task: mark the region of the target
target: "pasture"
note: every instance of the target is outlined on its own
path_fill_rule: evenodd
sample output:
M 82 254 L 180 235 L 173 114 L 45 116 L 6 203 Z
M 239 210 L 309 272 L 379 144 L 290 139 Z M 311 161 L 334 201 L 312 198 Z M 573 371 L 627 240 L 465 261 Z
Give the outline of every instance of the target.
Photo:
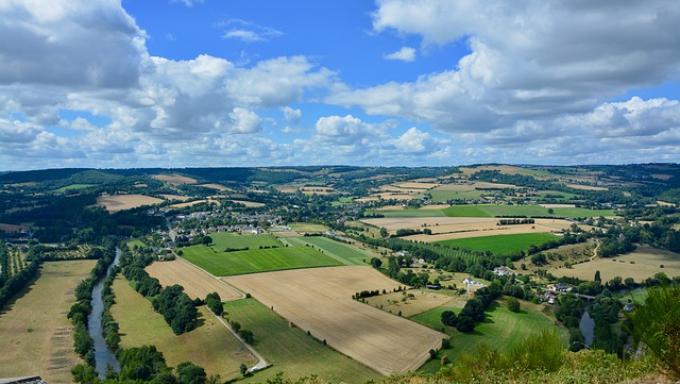
M 550 208 L 546 208 L 539 205 L 510 205 L 488 204 L 465 204 L 463 205 L 455 205 L 441 210 L 419 209 L 386 210 L 376 211 L 367 211 L 368 214 L 379 214 L 385 217 L 434 217 L 438 216 L 459 217 L 540 217 L 573 218 L 586 217 L 615 216 L 615 211 L 610 209 L 594 210 L 584 208 L 568 207 Z M 552 208 L 552 213 L 548 210 Z
M 73 349 L 72 326 L 66 315 L 75 300 L 74 291 L 79 282 L 87 276 L 96 262 L 92 260 L 72 261 L 44 262 L 38 280 L 24 292 L 22 296 L 0 312 L 0 340 L 2 340 L 2 353 L 0 353 L 0 377 L 12 377 L 27 376 L 39 374 L 49 383 L 72 383 L 71 368 L 82 361 Z
M 549 272 L 559 277 L 564 276 L 576 277 L 583 280 L 593 280 L 596 271 L 600 271 L 602 281 L 608 281 L 617 276 L 623 278 L 632 277 L 637 283 L 660 272 L 665 273 L 668 277 L 680 276 L 680 254 L 647 246 L 641 246 L 633 252 L 609 258 L 597 258 L 593 260 L 573 265 L 571 268 L 562 267 L 549 270 Z
M 76 191 L 89 188 L 95 186 L 95 184 L 68 184 L 70 185 L 63 186 L 59 188 L 54 190 L 54 192 L 59 193 L 64 193 L 70 191 Z
M 203 323 L 197 328 L 189 332 L 176 336 L 160 314 L 154 311 L 151 302 L 135 291 L 123 276 L 118 276 L 113 285 L 116 301 L 111 310 L 113 316 L 119 324 L 121 337 L 121 347 L 125 348 L 138 347 L 144 345 L 155 345 L 158 350 L 162 352 L 169 366 L 174 366 L 187 360 L 203 367 L 208 375 L 219 374 L 223 380 L 233 379 L 239 377 L 239 367 L 242 362 L 249 366 L 255 363 L 256 359 L 244 345 L 229 332 L 209 311 L 205 306 L 199 308 Z
M 390 292 L 388 293 L 366 298 L 366 303 L 372 306 L 395 315 L 401 314 L 401 316 L 410 317 L 440 306 L 451 305 L 463 306 L 468 297 L 459 296 L 452 291 L 446 290 L 440 290 L 438 291 L 421 288 L 397 292 Z
M 243 297 L 244 295 L 236 289 L 197 267 L 189 262 L 181 258 L 177 258 L 176 260 L 164 262 L 154 262 L 145 268 L 149 275 L 159 280 L 160 284 L 164 286 L 168 286 L 178 284 L 182 286 L 187 294 L 193 299 L 198 298 L 205 299 L 206 295 L 212 292 L 217 292 L 223 301 L 235 300 Z
M 439 241 L 438 244 L 459 248 L 469 249 L 475 251 L 488 251 L 498 255 L 511 255 L 526 251 L 533 245 L 537 246 L 559 238 L 551 233 L 528 233 L 526 234 L 499 235 Z
M 223 192 L 228 191 L 226 192 L 233 191 L 233 190 L 224 186 L 220 184 L 214 183 L 208 183 L 204 184 L 200 184 L 196 186 L 214 190 L 221 192 Z
M 298 232 L 323 232 L 328 230 L 328 227 L 322 224 L 314 223 L 296 222 L 290 224 L 291 229 Z
M 219 251 L 229 248 L 235 249 L 242 248 L 257 249 L 261 247 L 279 247 L 284 246 L 273 235 L 243 235 L 234 233 L 222 232 L 209 233 L 214 243 L 210 246 Z
M 521 301 L 521 311 L 517 313 L 510 312 L 503 301 L 486 311 L 487 319 L 476 326 L 475 331 L 468 333 L 458 332 L 455 328 L 444 326 L 441 322 L 441 313 L 446 310 L 451 310 L 457 313 L 462 309 L 464 302 L 455 305 L 441 306 L 411 317 L 412 320 L 437 330 L 443 331 L 450 336 L 452 348 L 439 353 L 440 356 L 446 354 L 451 362 L 462 352 L 473 352 L 483 344 L 493 348 L 505 351 L 514 343 L 519 342 L 529 336 L 537 334 L 546 329 L 558 329 L 566 344 L 568 337 L 566 329 L 555 324 L 554 320 L 542 312 L 542 306 L 523 301 Z M 441 366 L 439 359 L 434 359 L 429 361 L 419 369 L 423 372 L 432 373 L 437 372 Z
M 182 249 L 184 258 L 216 276 L 224 276 L 289 269 L 341 265 L 341 263 L 311 247 L 286 247 L 267 249 L 253 249 L 244 251 L 222 252 L 203 245 L 197 245 Z
M 288 321 L 254 299 L 244 299 L 230 302 L 224 304 L 225 311 L 229 319 L 239 322 L 244 328 L 252 331 L 255 335 L 255 342 L 253 347 L 273 366 L 246 379 L 245 382 L 256 382 L 260 383 L 275 376 L 279 372 L 284 372 L 286 378 L 295 379 L 305 376 L 317 375 L 322 379 L 335 383 L 362 384 L 371 379 L 377 379 L 381 376 L 376 372 L 354 360 L 324 345 L 319 341 L 308 335 L 299 328 L 290 326 Z
M 326 237 L 318 236 L 308 236 L 306 237 L 287 238 L 286 240 L 292 244 L 304 246 L 306 244 L 312 245 L 323 251 L 327 254 L 345 265 L 364 265 L 369 263 L 371 258 L 376 256 L 373 252 L 356 248 L 352 246 Z
M 105 208 L 109 213 L 113 213 L 125 210 L 146 206 L 155 205 L 164 202 L 164 200 L 145 195 L 135 194 L 111 195 L 104 193 L 98 197 L 96 205 Z
M 296 270 L 228 277 L 225 280 L 258 300 L 318 339 L 327 341 L 328 345 L 383 374 L 389 374 L 415 370 L 429 358 L 428 350 L 438 348 L 444 335 L 397 316 L 392 315 L 352 299 L 354 293 L 364 290 L 391 290 L 401 285 L 368 266 L 347 266 L 345 267 Z

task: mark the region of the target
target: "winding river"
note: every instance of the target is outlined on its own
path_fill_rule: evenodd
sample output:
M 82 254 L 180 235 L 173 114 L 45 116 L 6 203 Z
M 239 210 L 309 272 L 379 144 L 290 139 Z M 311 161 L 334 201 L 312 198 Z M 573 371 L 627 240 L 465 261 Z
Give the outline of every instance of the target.
M 109 365 L 116 373 L 121 369 L 114 353 L 110 351 L 106 343 L 102 334 L 102 317 L 104 308 L 103 305 L 102 292 L 105 279 L 100 279 L 93 289 L 92 294 L 92 302 L 91 300 L 92 310 L 88 319 L 88 323 L 89 333 L 94 342 L 94 347 L 95 369 L 100 378 L 104 378 Z M 107 270 L 107 276 L 110 274 L 114 267 L 118 265 L 121 252 L 119 248 L 116 248 L 116 252 L 114 260 Z

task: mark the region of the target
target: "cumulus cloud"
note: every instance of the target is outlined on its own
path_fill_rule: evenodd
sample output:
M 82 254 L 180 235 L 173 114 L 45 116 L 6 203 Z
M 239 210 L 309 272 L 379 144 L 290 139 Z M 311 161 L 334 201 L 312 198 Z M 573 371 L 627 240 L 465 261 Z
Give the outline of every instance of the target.
M 270 27 L 262 26 L 252 22 L 240 19 L 229 19 L 219 24 L 226 29 L 222 35 L 222 38 L 227 39 L 234 39 L 249 43 L 265 42 L 284 35 L 282 32 Z
M 302 116 L 302 111 L 299 109 L 295 109 L 288 106 L 284 106 L 282 109 L 283 114 L 286 121 L 287 122 L 291 123 L 295 123 L 299 121 Z
M 388 60 L 395 60 L 407 62 L 411 62 L 415 60 L 416 52 L 414 48 L 408 47 L 402 47 L 397 51 L 384 55 L 384 58 Z
M 230 116 L 234 123 L 233 128 L 233 132 L 238 133 L 253 133 L 259 131 L 261 128 L 262 119 L 255 113 L 249 110 L 243 108 L 235 107 L 230 114 Z
M 528 0 L 510 3 L 500 0 L 488 2 L 465 2 L 442 0 L 380 0 L 373 16 L 373 28 L 379 32 L 395 31 L 400 35 L 420 35 L 424 45 L 440 45 L 463 40 L 469 45 L 470 53 L 451 63 L 451 70 L 423 75 L 413 82 L 394 82 L 357 89 L 347 86 L 328 98 L 330 102 L 345 106 L 361 106 L 367 113 L 400 116 L 429 123 L 439 129 L 452 132 L 477 132 L 512 126 L 521 121 L 539 121 L 563 114 L 587 112 L 613 97 L 639 87 L 651 86 L 678 76 L 680 61 L 680 24 L 673 21 L 680 17 L 680 8 L 673 0 L 655 0 L 643 3 L 631 1 L 565 2 L 547 2 Z

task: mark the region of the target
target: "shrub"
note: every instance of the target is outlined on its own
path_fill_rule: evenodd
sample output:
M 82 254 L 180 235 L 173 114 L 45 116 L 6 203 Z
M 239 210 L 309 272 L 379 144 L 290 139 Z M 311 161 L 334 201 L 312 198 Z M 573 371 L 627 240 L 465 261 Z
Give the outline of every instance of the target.
M 518 300 L 514 298 L 508 298 L 507 302 L 507 306 L 510 311 L 516 313 L 518 313 L 520 310 L 520 304 Z

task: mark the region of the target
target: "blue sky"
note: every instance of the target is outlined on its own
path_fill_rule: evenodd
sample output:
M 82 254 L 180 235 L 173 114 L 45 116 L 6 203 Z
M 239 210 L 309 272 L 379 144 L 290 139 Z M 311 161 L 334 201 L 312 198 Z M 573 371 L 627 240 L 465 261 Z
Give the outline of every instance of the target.
M 522 0 L 512 4 L 503 1 L 409 0 L 292 1 L 234 0 L 55 0 L 37 5 L 27 0 L 0 3 L 0 170 L 52 167 L 239 166 L 329 164 L 374 165 L 448 165 L 495 162 L 543 164 L 678 162 L 680 152 L 680 4 L 671 0 L 653 0 L 643 3 L 606 0 L 594 3 Z

